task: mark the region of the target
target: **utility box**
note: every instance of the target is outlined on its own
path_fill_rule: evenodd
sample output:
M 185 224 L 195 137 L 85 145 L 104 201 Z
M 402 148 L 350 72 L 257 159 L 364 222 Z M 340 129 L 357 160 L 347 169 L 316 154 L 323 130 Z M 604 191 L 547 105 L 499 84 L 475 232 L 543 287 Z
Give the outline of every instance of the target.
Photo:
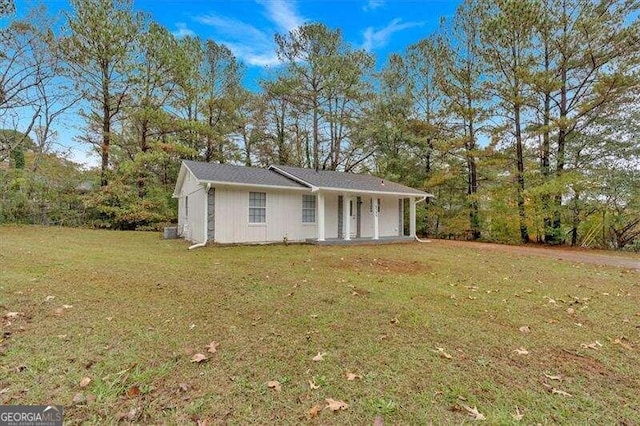
M 177 226 L 173 226 L 171 227 L 164 227 L 163 238 L 166 239 L 177 239 L 178 237 Z

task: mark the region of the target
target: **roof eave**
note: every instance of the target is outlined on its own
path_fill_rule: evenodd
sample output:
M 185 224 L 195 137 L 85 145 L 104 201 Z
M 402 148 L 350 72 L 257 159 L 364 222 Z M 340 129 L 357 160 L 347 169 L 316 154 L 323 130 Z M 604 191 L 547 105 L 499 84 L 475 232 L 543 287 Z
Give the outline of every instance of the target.
M 187 170 L 191 173 L 193 174 L 184 161 L 182 161 L 178 176 L 174 190 L 172 196 L 172 198 L 179 198 L 179 193 L 182 186 L 184 182 L 184 178 Z
M 251 183 L 244 183 L 224 181 L 204 180 L 199 179 L 198 182 L 201 184 L 210 184 L 213 186 L 234 186 L 232 187 L 258 188 L 277 189 L 298 191 L 305 192 L 309 192 L 310 189 L 305 187 L 296 187 L 280 185 L 274 185 Z
M 418 191 L 414 192 L 385 191 L 371 190 L 365 190 L 345 188 L 327 187 L 318 187 L 318 190 L 329 192 L 348 193 L 368 194 L 389 195 L 395 196 L 414 197 L 420 197 L 429 198 L 434 197 L 432 194 Z

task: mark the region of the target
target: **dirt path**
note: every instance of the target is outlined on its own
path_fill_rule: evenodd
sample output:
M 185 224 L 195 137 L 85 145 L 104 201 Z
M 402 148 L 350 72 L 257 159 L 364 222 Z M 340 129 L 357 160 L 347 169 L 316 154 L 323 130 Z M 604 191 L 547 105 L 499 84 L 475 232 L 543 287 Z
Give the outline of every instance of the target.
M 594 250 L 563 248 L 556 248 L 529 246 L 514 246 L 498 244 L 445 240 L 437 240 L 433 239 L 431 243 L 446 246 L 477 247 L 478 249 L 500 251 L 509 253 L 533 255 L 569 261 L 598 265 L 605 265 L 631 269 L 640 272 L 640 256 L 629 253 L 628 255 L 610 254 Z

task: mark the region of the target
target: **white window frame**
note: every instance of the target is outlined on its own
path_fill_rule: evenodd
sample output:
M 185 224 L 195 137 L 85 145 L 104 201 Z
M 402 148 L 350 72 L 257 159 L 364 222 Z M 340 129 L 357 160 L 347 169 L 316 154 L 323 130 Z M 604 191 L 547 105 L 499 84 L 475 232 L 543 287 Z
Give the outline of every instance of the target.
M 315 224 L 317 220 L 317 196 L 308 194 L 302 194 L 302 224 Z M 312 200 L 313 204 L 313 207 L 305 207 L 305 198 L 308 200 Z M 312 212 L 313 214 L 313 221 L 306 220 L 305 212 L 308 214 Z
M 266 212 L 267 196 L 266 192 L 251 191 L 249 194 L 248 223 L 251 224 L 258 225 L 262 225 L 266 224 L 267 210 Z M 256 200 L 255 194 L 264 195 L 264 205 L 256 205 L 256 201 L 263 201 L 261 200 Z M 262 215 L 263 219 L 262 221 L 255 221 L 255 213 L 259 211 L 263 211 Z M 262 204 L 261 202 L 258 204 Z

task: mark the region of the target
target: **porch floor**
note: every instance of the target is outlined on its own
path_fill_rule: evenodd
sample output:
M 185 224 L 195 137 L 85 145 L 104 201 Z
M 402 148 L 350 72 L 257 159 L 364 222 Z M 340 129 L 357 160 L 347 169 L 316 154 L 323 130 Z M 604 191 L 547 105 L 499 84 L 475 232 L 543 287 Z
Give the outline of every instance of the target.
M 378 244 L 403 243 L 414 241 L 414 238 L 410 236 L 389 236 L 385 237 L 380 237 L 377 241 L 370 237 L 364 238 L 353 238 L 349 240 L 345 240 L 340 238 L 328 238 L 324 241 L 317 241 L 317 239 L 307 239 L 306 242 L 315 245 L 355 245 Z

